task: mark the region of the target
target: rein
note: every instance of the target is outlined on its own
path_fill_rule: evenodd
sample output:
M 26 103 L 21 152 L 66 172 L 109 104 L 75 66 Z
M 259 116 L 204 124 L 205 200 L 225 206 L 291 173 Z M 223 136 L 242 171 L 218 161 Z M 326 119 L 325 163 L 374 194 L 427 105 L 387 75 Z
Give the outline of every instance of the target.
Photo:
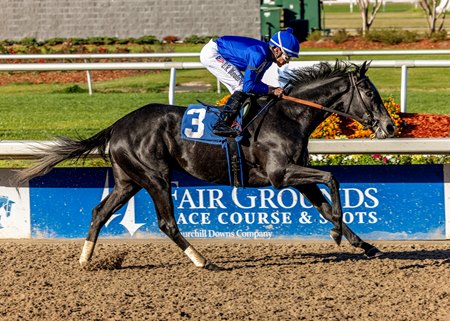
M 348 113 L 339 111 L 313 102 L 294 97 L 286 95 L 282 95 L 281 99 L 286 100 L 300 104 L 305 105 L 310 107 L 328 112 L 337 114 L 341 116 L 355 120 L 366 126 L 368 125 L 366 121 L 357 116 L 353 115 L 351 115 Z M 351 86 L 354 91 L 357 86 L 356 82 L 355 83 L 353 78 L 350 75 L 350 78 L 352 86 Z M 361 95 L 359 91 L 360 90 L 357 90 L 360 97 L 361 99 Z
M 338 111 L 310 101 L 305 100 L 290 96 L 286 95 L 282 95 L 281 99 L 291 101 L 296 103 L 305 105 L 321 110 L 337 114 L 345 117 L 354 119 L 359 121 L 357 118 L 347 113 Z

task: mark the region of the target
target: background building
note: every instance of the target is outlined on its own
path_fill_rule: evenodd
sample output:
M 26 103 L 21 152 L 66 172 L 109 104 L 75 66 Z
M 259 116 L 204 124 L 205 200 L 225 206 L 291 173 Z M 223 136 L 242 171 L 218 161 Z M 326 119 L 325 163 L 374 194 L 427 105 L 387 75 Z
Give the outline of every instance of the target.
M 204 35 L 202 36 L 232 34 L 257 38 L 261 37 L 260 24 L 260 0 L 112 0 L 0 0 L 0 39 L 10 39 L 15 40 L 31 37 L 40 40 L 57 37 L 67 38 L 72 37 L 83 38 L 97 36 L 109 36 L 121 38 L 138 37 L 145 35 L 153 35 L 161 39 L 167 36 L 175 36 L 181 39 L 191 35 Z

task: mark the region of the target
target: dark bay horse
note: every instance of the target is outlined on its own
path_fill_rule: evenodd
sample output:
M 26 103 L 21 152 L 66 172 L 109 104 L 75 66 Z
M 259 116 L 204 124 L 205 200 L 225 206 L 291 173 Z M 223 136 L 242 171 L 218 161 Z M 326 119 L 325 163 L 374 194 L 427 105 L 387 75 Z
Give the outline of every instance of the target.
M 91 222 L 80 259 L 80 265 L 85 266 L 91 258 L 100 230 L 114 213 L 142 188 L 149 193 L 155 205 L 159 227 L 193 262 L 196 266 L 213 270 L 218 268 L 197 251 L 180 233 L 174 215 L 174 208 L 171 193 L 171 172 L 174 167 L 200 179 L 224 185 L 228 184 L 228 172 L 225 152 L 220 146 L 182 140 L 180 136 L 180 126 L 185 107 L 157 104 L 149 104 L 128 114 L 109 127 L 86 139 L 75 140 L 68 138 L 60 138 L 55 146 L 43 149 L 43 156 L 37 164 L 18 173 L 17 180 L 21 184 L 32 178 L 46 173 L 57 164 L 67 159 L 82 158 L 94 150 L 100 151 L 104 157 L 109 154 L 115 181 L 114 190 L 93 209 Z M 339 183 L 331 173 L 306 167 L 308 162 L 308 139 L 314 130 L 330 113 L 286 100 L 279 100 L 247 128 L 242 146 L 246 162 L 244 169 L 245 185 L 255 187 L 272 185 L 276 189 L 292 187 L 300 191 L 323 216 L 334 225 L 330 233 L 339 246 L 343 234 L 353 246 L 362 248 L 367 256 L 376 256 L 381 253 L 377 248 L 361 240 L 342 220 L 342 211 L 339 193 Z M 366 75 L 368 63 L 357 66 L 336 60 L 335 64 L 321 63 L 314 66 L 293 71 L 286 77 L 291 86 L 290 95 L 319 104 L 340 112 L 344 112 L 359 120 L 372 129 L 378 139 L 394 136 L 395 127 L 376 88 Z M 323 184 L 328 187 L 331 197 L 331 205 L 325 198 L 317 184 Z

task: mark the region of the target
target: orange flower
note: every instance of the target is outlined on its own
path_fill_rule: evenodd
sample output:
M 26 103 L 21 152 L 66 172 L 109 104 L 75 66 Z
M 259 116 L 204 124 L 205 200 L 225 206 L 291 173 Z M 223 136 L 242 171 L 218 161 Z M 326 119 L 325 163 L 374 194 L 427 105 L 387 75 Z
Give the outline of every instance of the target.
M 341 128 L 342 122 L 338 115 L 333 114 L 330 116 L 318 126 L 311 136 L 311 138 L 319 138 L 334 139 L 342 135 L 343 128 Z M 397 128 L 396 137 L 400 136 L 401 130 L 402 120 L 399 114 L 400 110 L 400 106 L 394 101 L 392 97 L 390 97 L 384 100 L 384 105 L 394 122 Z M 349 139 L 350 138 L 368 138 L 373 132 L 369 129 L 364 129 L 364 126 L 355 121 L 352 121 L 347 125 L 346 132 L 350 131 L 351 133 L 347 135 Z
M 229 94 L 225 96 L 220 99 L 221 100 L 216 101 L 216 105 L 220 106 L 224 106 L 228 100 L 231 95 L 232 94 Z

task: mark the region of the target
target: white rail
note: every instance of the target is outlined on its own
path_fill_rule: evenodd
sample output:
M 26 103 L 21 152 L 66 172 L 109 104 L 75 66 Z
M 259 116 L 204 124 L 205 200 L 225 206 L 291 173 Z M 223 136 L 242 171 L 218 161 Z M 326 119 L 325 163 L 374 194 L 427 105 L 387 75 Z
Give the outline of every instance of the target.
M 134 59 L 157 58 L 182 58 L 199 57 L 201 53 L 106 53 L 104 54 L 18 54 L 0 55 L 0 60 L 26 60 L 41 59 L 45 60 L 62 59 Z M 373 56 L 396 55 L 450 55 L 450 49 L 426 49 L 422 50 L 338 50 L 316 51 L 301 51 L 299 54 L 300 57 L 321 56 L 345 56 L 349 58 L 356 56 Z
M 310 140 L 308 149 L 311 154 L 371 154 L 375 153 L 386 154 L 425 154 L 450 155 L 450 138 L 423 138 L 419 139 L 411 138 L 401 138 L 399 139 L 389 139 L 381 140 L 359 139 L 337 140 L 315 139 Z M 42 153 L 38 148 L 44 146 L 53 146 L 56 142 L 50 141 L 5 140 L 0 142 L 0 159 L 29 159 L 38 158 Z M 93 152 L 91 157 L 99 157 L 99 153 Z
M 205 67 L 199 62 L 115 62 L 104 63 L 102 62 L 94 63 L 36 63 L 0 64 L 0 71 L 68 71 L 91 70 L 154 70 L 169 69 L 173 68 L 178 69 L 204 69 Z M 384 68 L 398 68 L 403 66 L 410 67 L 450 67 L 450 60 L 377 60 L 371 62 L 371 67 Z M 294 61 L 289 64 L 294 68 L 298 67 L 311 66 L 320 62 L 318 61 Z M 351 60 L 350 62 L 357 64 L 363 63 L 363 60 Z M 329 63 L 334 63 L 334 61 L 329 61 Z
M 40 59 L 44 60 L 59 59 L 83 59 L 85 63 L 28 63 L 0 64 L 0 71 L 56 71 L 63 70 L 68 71 L 81 70 L 87 72 L 87 78 L 89 94 L 92 94 L 92 81 L 90 71 L 95 70 L 155 70 L 170 69 L 169 96 L 169 104 L 174 104 L 175 98 L 176 74 L 176 69 L 204 69 L 203 65 L 198 62 L 135 62 L 131 63 L 127 62 L 88 62 L 92 59 L 126 59 L 199 57 L 199 53 L 126 53 L 122 54 L 69 54 L 25 55 L 0 55 L 0 60 L 27 60 Z M 450 67 L 450 60 L 376 60 L 371 63 L 371 67 L 386 68 L 401 68 L 400 108 L 402 112 L 406 112 L 407 100 L 407 92 L 408 68 L 417 67 Z M 301 56 L 347 56 L 349 60 L 351 56 L 408 55 L 450 55 L 450 50 L 358 50 L 352 51 L 346 50 L 344 51 L 326 51 L 322 52 L 314 51 L 300 53 Z M 303 66 L 308 66 L 316 63 L 319 61 L 292 61 L 290 67 Z M 354 60 L 350 62 L 359 64 L 363 62 Z M 218 92 L 220 92 L 220 83 L 218 82 Z
M 110 62 L 106 63 L 100 62 L 94 63 L 31 63 L 21 64 L 23 63 L 15 64 L 0 64 L 0 71 L 62 71 L 97 70 L 154 70 L 169 69 L 173 68 L 178 69 L 204 69 L 205 67 L 199 62 L 132 62 L 134 63 L 126 62 Z

